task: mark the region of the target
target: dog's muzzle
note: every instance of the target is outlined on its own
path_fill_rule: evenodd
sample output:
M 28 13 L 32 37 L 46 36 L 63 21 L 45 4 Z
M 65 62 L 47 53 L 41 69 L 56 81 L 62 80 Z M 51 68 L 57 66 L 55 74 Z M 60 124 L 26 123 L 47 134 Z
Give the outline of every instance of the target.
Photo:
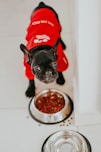
M 50 83 L 54 82 L 57 78 L 58 77 L 58 73 L 54 73 L 53 75 L 52 71 L 46 71 L 45 76 L 43 80 L 44 83 Z
M 58 73 L 57 72 L 53 74 L 52 71 L 45 71 L 47 72 L 43 75 L 44 74 L 38 75 L 37 74 L 37 78 L 41 81 L 45 83 L 50 83 L 54 82 L 57 78 L 58 77 Z
M 52 71 L 46 71 L 46 73 L 45 74 L 47 78 L 50 77 L 48 78 L 52 77 Z

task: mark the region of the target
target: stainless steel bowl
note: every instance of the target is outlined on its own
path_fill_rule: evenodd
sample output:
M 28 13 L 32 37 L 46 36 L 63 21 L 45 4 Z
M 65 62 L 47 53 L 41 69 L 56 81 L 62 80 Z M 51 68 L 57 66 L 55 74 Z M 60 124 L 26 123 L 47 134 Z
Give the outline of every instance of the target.
M 58 131 L 49 136 L 45 141 L 42 147 L 42 152 L 91 152 L 91 147 L 89 142 L 84 136 L 77 132 L 70 130 L 61 130 L 63 131 Z
M 70 97 L 61 91 L 56 89 L 48 89 L 44 90 L 39 93 L 33 98 L 29 104 L 29 111 L 32 117 L 36 120 L 42 123 L 48 124 L 52 124 L 60 122 L 64 120 L 68 117 L 69 117 L 73 110 L 73 103 Z M 64 105 L 63 109 L 58 112 L 51 114 L 44 113 L 40 111 L 36 108 L 35 103 L 40 96 L 43 96 L 49 92 L 51 92 L 49 91 L 61 94 L 64 98 L 65 102 L 65 107 Z

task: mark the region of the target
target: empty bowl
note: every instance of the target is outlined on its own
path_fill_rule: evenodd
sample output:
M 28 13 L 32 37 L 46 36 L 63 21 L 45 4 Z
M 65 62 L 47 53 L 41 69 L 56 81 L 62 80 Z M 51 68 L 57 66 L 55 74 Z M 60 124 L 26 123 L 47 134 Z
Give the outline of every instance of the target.
M 86 138 L 81 134 L 75 131 L 69 130 L 60 130 L 62 131 L 58 131 L 50 135 L 45 141 L 42 146 L 42 148 L 41 152 L 91 152 L 91 147 L 90 143 L 87 138 Z

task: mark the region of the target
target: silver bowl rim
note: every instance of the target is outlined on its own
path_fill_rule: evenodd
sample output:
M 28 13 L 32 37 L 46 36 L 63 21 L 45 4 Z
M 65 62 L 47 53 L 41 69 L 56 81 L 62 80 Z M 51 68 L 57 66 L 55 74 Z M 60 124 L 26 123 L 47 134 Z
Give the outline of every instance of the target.
M 55 135 L 59 134 L 59 133 L 64 132 L 64 133 L 67 133 L 68 132 L 77 135 L 81 140 L 82 141 L 85 147 L 85 148 L 87 150 L 87 152 L 92 152 L 92 148 L 90 143 L 89 140 L 84 135 L 78 132 L 79 131 L 69 130 L 69 129 L 65 129 L 65 130 L 58 130 L 58 131 L 56 131 L 48 136 L 43 143 L 41 148 L 41 152 L 46 152 L 44 151 L 44 148 L 48 142 L 48 139 L 50 143 L 51 138 L 54 138 Z M 85 152 L 86 152 L 86 151 Z
M 29 113 L 32 118 L 33 119 L 38 122 L 42 124 L 48 125 L 52 125 L 57 124 L 64 121 L 71 116 L 74 110 L 74 105 L 73 101 L 69 95 L 65 93 L 64 93 L 67 97 L 69 101 L 70 111 L 66 117 L 61 120 L 54 122 L 46 122 L 42 120 L 40 120 L 37 118 L 36 117 L 35 115 L 34 117 L 33 111 L 32 113 L 30 106 L 31 108 L 32 101 L 34 100 L 34 96 L 30 101 L 28 107 Z M 54 115 L 58 113 L 59 112 L 55 113 L 50 115 Z M 44 115 L 46 115 L 46 113 L 41 113 Z M 39 114 L 39 111 L 36 107 L 36 111 L 37 109 Z M 49 89 L 44 89 L 47 90 L 51 90 Z M 50 114 L 47 114 L 48 117 Z M 58 89 L 54 89 L 57 90 L 58 90 Z M 60 112 L 62 111 L 58 111 Z M 59 91 L 60 91 L 61 90 L 59 90 Z M 39 91 L 39 93 L 40 93 L 40 92 Z
M 32 102 L 33 102 L 32 106 L 34 107 L 37 112 L 43 115 L 51 116 L 56 115 L 62 112 L 62 110 L 63 112 L 65 108 L 68 103 L 66 101 L 67 99 L 69 103 L 69 100 L 65 93 L 64 93 L 61 91 L 57 89 L 52 89 L 54 88 L 50 89 L 46 89 L 39 92 L 35 97 L 36 98 L 33 98 Z M 59 111 L 55 113 L 51 114 L 42 112 L 39 110 L 37 108 L 34 103 L 36 102 L 37 98 L 41 96 L 43 91 L 44 93 L 42 94 L 48 93 L 46 92 L 50 92 L 48 91 L 57 92 L 63 96 L 65 103 L 64 107 Z

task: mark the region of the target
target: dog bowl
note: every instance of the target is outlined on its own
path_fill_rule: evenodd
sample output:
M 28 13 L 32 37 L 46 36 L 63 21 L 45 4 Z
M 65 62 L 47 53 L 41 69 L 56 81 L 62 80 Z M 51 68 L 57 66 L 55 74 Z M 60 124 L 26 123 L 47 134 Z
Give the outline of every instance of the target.
M 36 120 L 42 123 L 47 124 L 51 124 L 58 123 L 64 120 L 68 117 L 69 117 L 73 110 L 73 103 L 70 97 L 61 91 L 56 89 L 48 89 L 44 90 L 39 93 L 30 101 L 29 106 L 29 111 L 32 117 Z M 44 103 L 41 103 L 42 102 Z
M 58 131 L 50 135 L 45 141 L 42 146 L 42 148 L 41 152 L 91 152 L 91 147 L 89 142 L 84 136 L 77 132 L 70 130 L 61 130 L 63 131 Z

